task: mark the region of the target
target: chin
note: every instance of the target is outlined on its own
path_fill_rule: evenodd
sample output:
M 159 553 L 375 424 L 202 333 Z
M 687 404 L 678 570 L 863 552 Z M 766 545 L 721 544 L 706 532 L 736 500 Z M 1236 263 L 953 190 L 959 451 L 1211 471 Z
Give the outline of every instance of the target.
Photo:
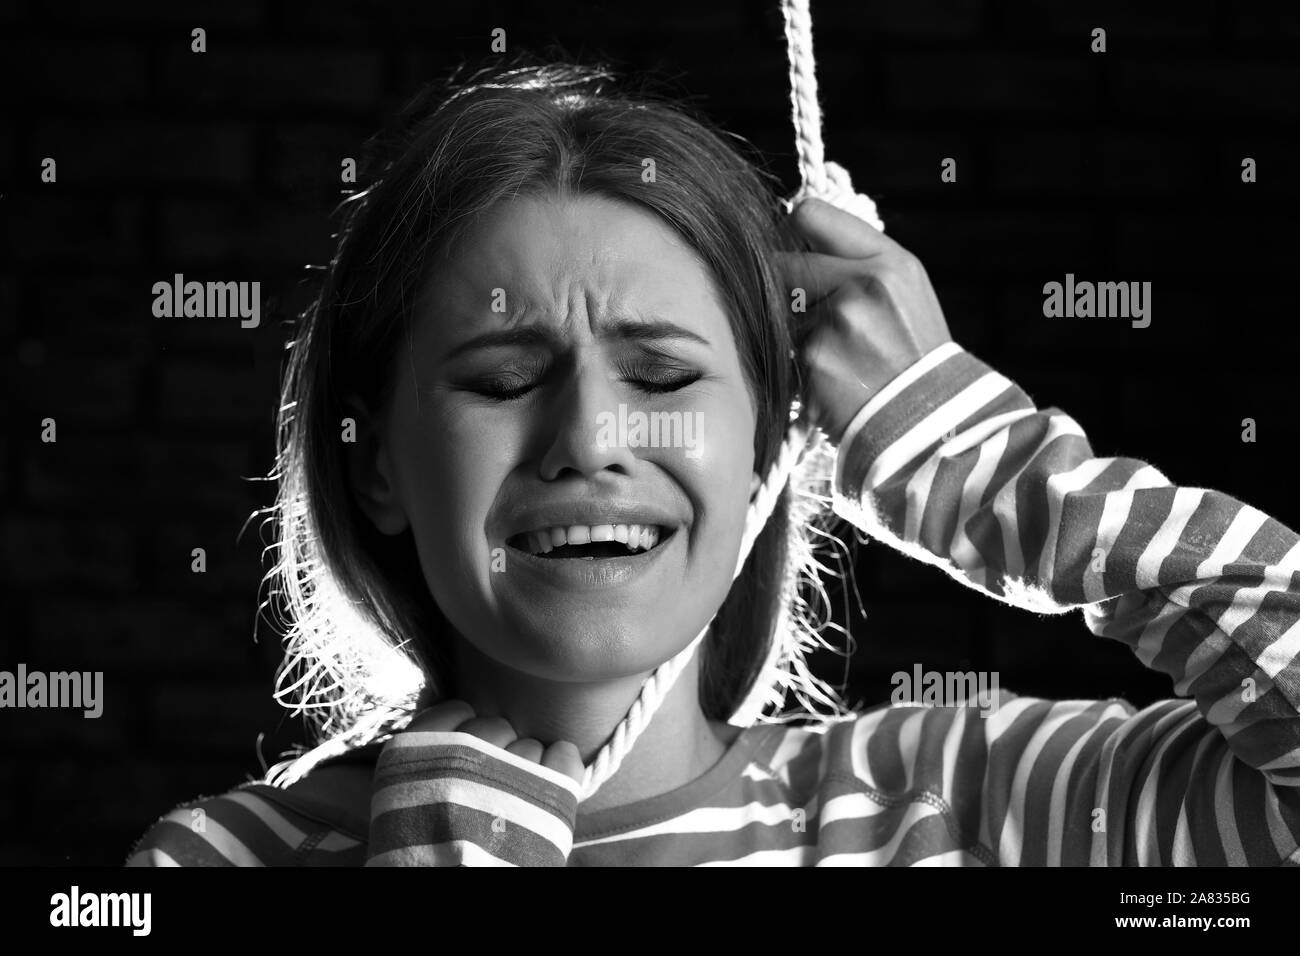
M 512 636 L 509 646 L 501 646 L 497 659 L 515 669 L 539 678 L 561 682 L 582 682 L 621 679 L 650 672 L 685 646 L 697 631 L 674 641 L 673 634 L 681 628 L 658 617 L 573 605 L 540 617 L 533 608 L 508 616 L 502 633 Z

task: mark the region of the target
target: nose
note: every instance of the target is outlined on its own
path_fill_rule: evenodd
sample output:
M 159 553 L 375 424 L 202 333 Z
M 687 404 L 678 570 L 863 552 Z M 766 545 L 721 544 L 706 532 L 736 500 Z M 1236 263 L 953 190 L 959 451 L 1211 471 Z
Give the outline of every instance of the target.
M 543 413 L 544 421 L 540 423 L 546 434 L 546 449 L 540 465 L 542 480 L 555 481 L 569 474 L 589 479 L 607 470 L 626 475 L 631 474 L 636 458 L 619 436 L 620 396 L 598 358 L 590 355 L 576 362 L 569 380 Z

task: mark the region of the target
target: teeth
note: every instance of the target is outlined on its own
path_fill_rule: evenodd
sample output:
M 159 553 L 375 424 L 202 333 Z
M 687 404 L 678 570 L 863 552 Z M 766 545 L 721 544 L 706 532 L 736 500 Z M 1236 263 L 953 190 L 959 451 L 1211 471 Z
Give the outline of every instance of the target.
M 524 545 L 532 554 L 545 554 L 565 544 L 581 545 L 596 542 L 609 542 L 614 541 L 625 544 L 631 552 L 650 550 L 659 542 L 660 529 L 653 525 L 604 524 L 592 526 L 585 525 L 559 526 L 528 532 L 522 536 Z

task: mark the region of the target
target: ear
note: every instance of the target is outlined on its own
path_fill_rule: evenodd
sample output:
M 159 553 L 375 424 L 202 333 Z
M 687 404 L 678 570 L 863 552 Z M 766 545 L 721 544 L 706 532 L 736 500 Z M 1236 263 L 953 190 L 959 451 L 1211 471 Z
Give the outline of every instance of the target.
M 346 440 L 347 428 L 342 433 L 347 464 L 349 487 L 359 506 L 379 531 L 386 535 L 397 535 L 406 530 L 410 524 L 397 491 L 388 444 L 385 440 L 382 428 L 363 402 L 354 395 L 349 395 L 345 401 L 346 415 L 356 420 L 351 441 Z

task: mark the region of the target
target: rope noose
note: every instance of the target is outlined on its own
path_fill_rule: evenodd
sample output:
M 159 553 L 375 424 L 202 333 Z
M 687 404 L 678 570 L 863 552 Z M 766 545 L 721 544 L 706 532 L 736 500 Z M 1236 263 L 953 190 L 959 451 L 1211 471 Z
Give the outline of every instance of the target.
M 835 204 L 883 230 L 874 202 L 854 190 L 847 171 L 824 157 L 812 40 L 812 25 L 809 0 L 782 0 L 789 65 L 792 110 L 801 186 L 786 207 L 790 209 L 809 194 Z M 637 699 L 583 774 L 581 799 L 586 800 L 614 775 L 711 628 L 712 621 L 683 650 L 657 668 L 644 683 Z M 811 434 L 801 422 L 792 423 L 777 459 L 749 508 L 733 580 L 738 577 L 761 530 L 765 526 L 807 446 Z M 780 663 L 789 622 L 790 589 L 798 583 L 788 580 L 767 659 L 758 679 L 731 722 L 747 725 L 756 719 L 769 698 L 768 678 Z

